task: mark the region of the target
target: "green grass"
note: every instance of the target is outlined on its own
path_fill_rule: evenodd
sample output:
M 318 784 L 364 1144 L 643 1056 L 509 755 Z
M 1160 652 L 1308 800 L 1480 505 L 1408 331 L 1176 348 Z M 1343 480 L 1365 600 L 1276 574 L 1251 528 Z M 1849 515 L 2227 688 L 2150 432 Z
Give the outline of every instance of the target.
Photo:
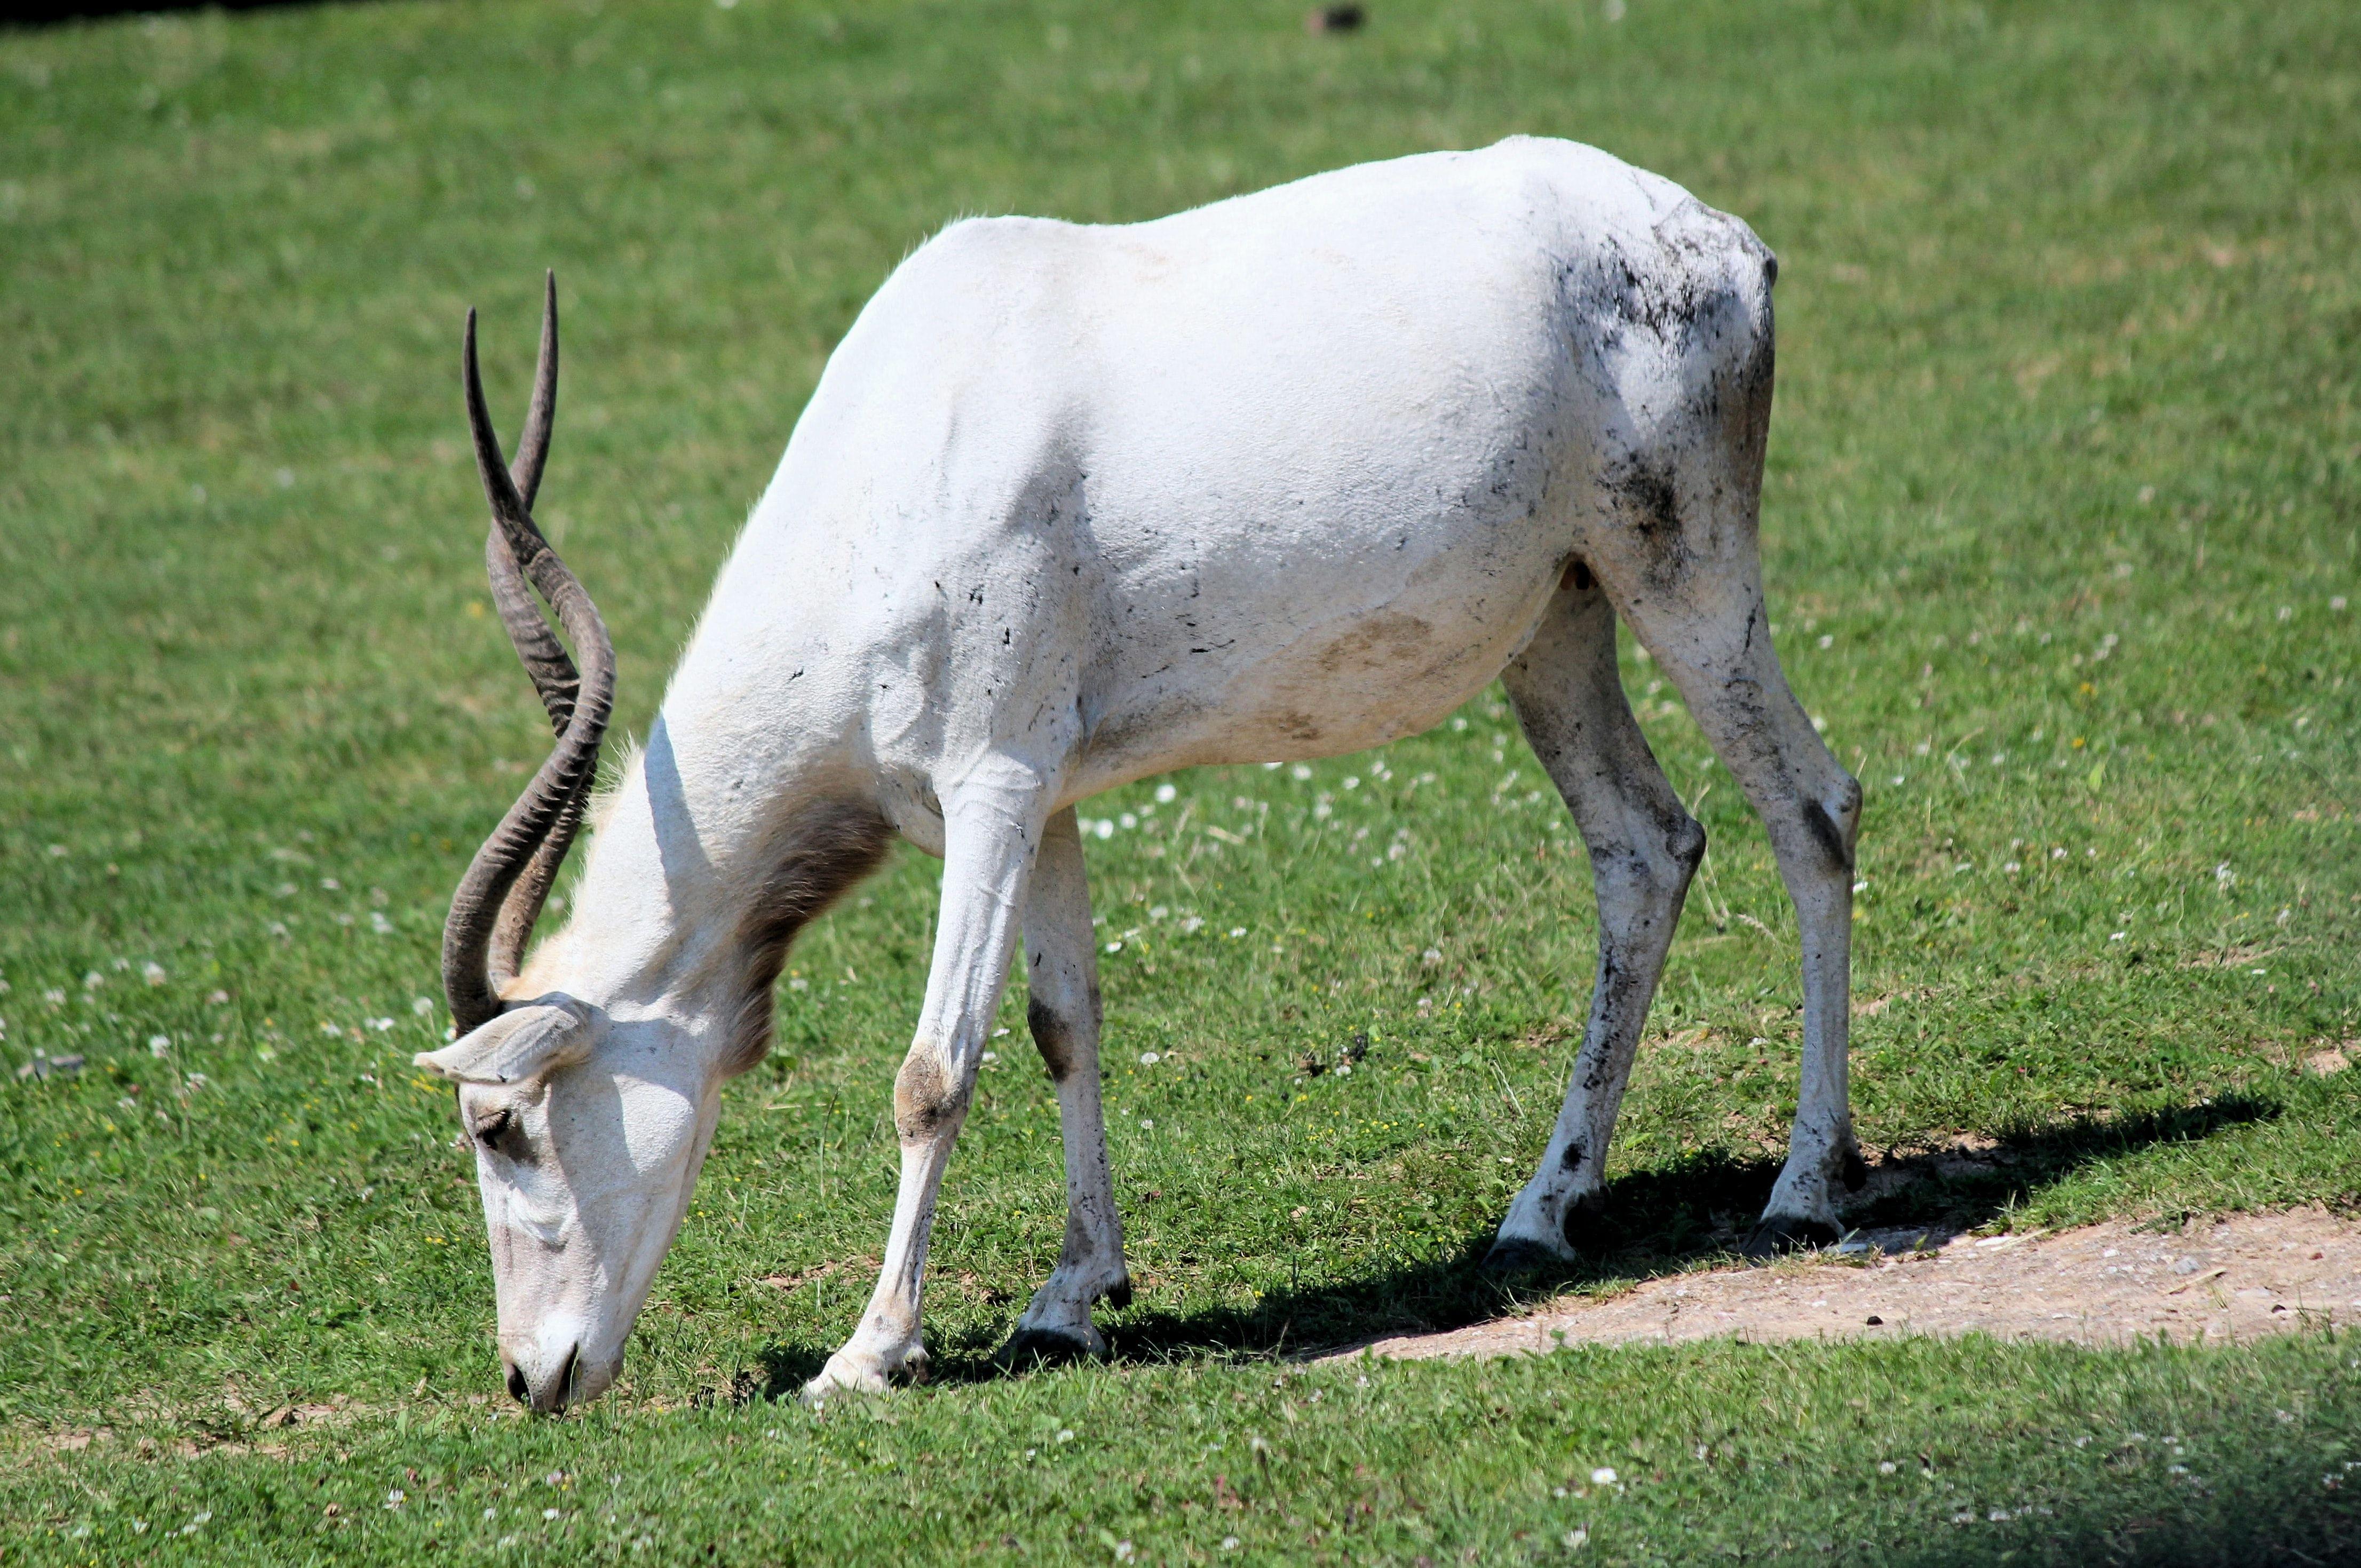
M 390 4 L 0 31 L 0 1053 L 86 1056 L 82 1075 L 0 1085 L 0 1560 L 468 1556 L 782 1561 L 927 1555 L 1183 1558 L 1478 1559 L 1599 1559 L 2248 1562 L 2361 1550 L 2361 1514 L 2331 1486 L 2361 1410 L 2342 1335 L 2229 1352 L 2104 1354 L 1962 1345 L 1569 1354 L 1517 1366 L 1288 1369 L 1293 1351 L 1501 1310 L 1469 1266 L 1543 1143 L 1587 996 L 1592 922 L 1582 853 L 1496 696 L 1380 757 L 1150 780 L 1087 811 L 1140 822 L 1091 846 L 1105 953 L 1115 1156 L 1139 1288 L 1108 1366 L 994 1381 L 982 1364 L 1056 1255 L 1061 1209 L 1053 1105 L 1014 1005 L 948 1185 L 928 1307 L 941 1385 L 825 1424 L 773 1402 L 851 1330 L 893 1194 L 890 1081 L 918 1006 L 935 864 L 907 852 L 792 954 L 776 1053 L 730 1090 L 712 1162 L 608 1403 L 563 1424 L 499 1420 L 489 1278 L 448 1091 L 415 1076 L 443 898 L 546 736 L 488 607 L 454 367 L 462 310 L 481 303 L 499 417 L 519 417 L 542 266 L 567 293 L 567 389 L 543 513 L 616 630 L 626 728 L 642 729 L 711 576 L 836 336 L 900 255 L 963 212 L 1133 219 L 1358 159 L 1534 131 L 1601 144 L 1745 216 L 1782 256 L 1783 365 L 1763 526 L 1778 637 L 1796 688 L 1865 784 L 1856 1111 L 1874 1149 L 1990 1135 L 2018 1157 L 1989 1179 L 1906 1192 L 1878 1217 L 2046 1225 L 2361 1198 L 2361 1075 L 2308 1073 L 2314 1052 L 2361 1048 L 2361 858 L 2354 839 L 2361 479 L 2361 17 L 2347 5 L 1730 4 L 1380 5 L 1362 35 L 1306 38 L 1295 5 Z M 1765 1195 L 1794 1093 L 1794 930 L 1759 830 L 1650 666 L 1628 677 L 1666 768 L 1713 834 L 1627 1105 L 1601 1251 L 1555 1288 L 1594 1288 L 1712 1259 Z M 259 1412 L 340 1401 L 317 1427 L 258 1432 Z M 1554 1498 L 1609 1463 L 1624 1493 Z M 1356 1072 L 1308 1074 L 1365 1036 Z

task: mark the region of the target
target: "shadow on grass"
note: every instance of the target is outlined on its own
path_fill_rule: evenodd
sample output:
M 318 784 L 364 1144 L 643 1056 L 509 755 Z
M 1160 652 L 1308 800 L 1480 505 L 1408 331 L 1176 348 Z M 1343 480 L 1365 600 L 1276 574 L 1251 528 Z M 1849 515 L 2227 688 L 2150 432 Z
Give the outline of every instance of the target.
M 1601 1211 L 1586 1218 L 1577 1241 L 1583 1258 L 1562 1267 L 1504 1275 L 1480 1267 L 1493 1237 L 1490 1229 L 1470 1234 L 1448 1255 L 1408 1262 L 1355 1277 L 1269 1291 L 1250 1309 L 1217 1308 L 1181 1313 L 1142 1309 L 1124 1313 L 1106 1330 L 1112 1356 L 1123 1362 L 1276 1358 L 1334 1349 L 1392 1334 L 1444 1331 L 1489 1320 L 1574 1288 L 1643 1279 L 1735 1257 L 1739 1242 L 1769 1197 L 1779 1162 L 1708 1151 L 1610 1182 Z M 2198 1105 L 2106 1119 L 2084 1118 L 1994 1139 L 1963 1139 L 1945 1147 L 1893 1151 L 1872 1163 L 1869 1183 L 1848 1207 L 1847 1224 L 1868 1232 L 1920 1231 L 1938 1242 L 2001 1216 L 2030 1193 L 2082 1166 L 2279 1116 L 2286 1108 L 2275 1100 L 2232 1094 Z M 971 1383 L 1007 1375 L 991 1362 L 995 1331 L 979 1329 L 930 1343 L 932 1378 Z M 763 1352 L 764 1395 L 790 1396 L 820 1369 L 826 1354 L 800 1344 L 781 1344 Z

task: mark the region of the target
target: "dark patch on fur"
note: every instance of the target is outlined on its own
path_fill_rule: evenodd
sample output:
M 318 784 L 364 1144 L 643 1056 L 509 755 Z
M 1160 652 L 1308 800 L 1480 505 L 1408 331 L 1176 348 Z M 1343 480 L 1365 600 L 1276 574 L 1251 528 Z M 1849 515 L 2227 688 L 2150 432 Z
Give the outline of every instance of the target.
M 768 872 L 742 918 L 738 935 L 743 955 L 745 987 L 731 1030 L 733 1045 L 723 1070 L 733 1074 L 750 1069 L 766 1055 L 772 1041 L 774 988 L 790 945 L 799 930 L 881 863 L 892 840 L 891 828 L 867 802 L 831 801 L 808 807 L 785 828 Z
M 1708 845 L 1708 835 L 1702 825 L 1683 812 L 1678 822 L 1667 830 L 1667 850 L 1684 868 L 1683 885 L 1703 861 Z
M 1635 455 L 1609 471 L 1606 486 L 1622 503 L 1631 521 L 1643 539 L 1658 548 L 1667 548 L 1680 536 L 1681 520 L 1678 496 L 1671 466 Z
M 1073 1069 L 1073 1055 L 1069 1025 L 1036 997 L 1028 1001 L 1027 1016 L 1029 1030 L 1053 1082 L 1062 1083 Z
M 1562 1168 L 1568 1173 L 1578 1172 L 1587 1151 L 1584 1144 L 1578 1140 L 1568 1145 L 1561 1159 Z
M 1806 802 L 1802 811 L 1804 823 L 1830 861 L 1839 869 L 1850 872 L 1853 868 L 1854 857 L 1852 849 L 1845 840 L 1845 836 L 1825 806 L 1817 802 Z

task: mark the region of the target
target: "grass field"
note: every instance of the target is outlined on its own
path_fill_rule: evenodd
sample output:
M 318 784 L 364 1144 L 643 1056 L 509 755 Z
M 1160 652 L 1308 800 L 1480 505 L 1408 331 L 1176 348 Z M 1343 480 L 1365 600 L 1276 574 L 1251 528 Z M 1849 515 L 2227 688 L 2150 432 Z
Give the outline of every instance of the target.
M 947 1188 L 928 1305 L 938 1384 L 822 1420 L 778 1401 L 852 1326 L 894 1193 L 891 1080 L 918 1008 L 936 865 L 906 851 L 791 955 L 775 1054 L 733 1087 L 700 1193 L 608 1400 L 559 1423 L 502 1409 L 480 1219 L 449 1095 L 406 1066 L 443 1029 L 433 962 L 444 897 L 547 737 L 489 608 L 454 366 L 462 311 L 482 304 L 497 415 L 519 416 L 541 267 L 567 291 L 567 391 L 542 515 L 615 629 L 626 728 L 637 729 L 832 342 L 901 255 L 962 213 L 1135 219 L 1356 160 L 1531 131 L 1596 142 L 1747 218 L 1781 256 L 1782 370 L 1763 523 L 1777 637 L 1797 691 L 1868 787 L 1856 990 L 1856 1114 L 1873 1150 L 1990 1136 L 2017 1158 L 1989 1179 L 1908 1190 L 1875 1217 L 2026 1227 L 2361 1198 L 2361 1073 L 2316 1070 L 2361 1045 L 2355 611 L 2361 587 L 2361 15 L 2347 5 L 1379 2 L 1363 33 L 1307 37 L 1294 2 L 1185 5 L 398 1 L 0 32 L 0 1562 L 635 1561 L 2321 1562 L 2360 1552 L 2361 1342 L 2340 1331 L 2235 1350 L 2098 1353 L 1969 1343 L 1568 1353 L 1522 1365 L 1301 1367 L 1294 1351 L 1502 1311 L 1516 1299 L 1472 1267 L 1544 1137 L 1587 1001 L 1592 926 L 1585 858 L 1497 696 L 1383 754 L 1153 780 L 1094 804 L 1114 1149 L 1138 1287 L 1109 1365 L 996 1379 L 983 1362 L 1058 1250 L 1056 1111 L 1014 1002 Z M 1715 1260 L 1767 1193 L 1795 1083 L 1794 928 L 1760 832 L 1663 682 L 1634 654 L 1628 683 L 1668 771 L 1712 834 L 1627 1105 L 1599 1254 L 1548 1289 L 1591 1288 Z M 37 1053 L 86 1058 L 79 1075 L 15 1076 Z

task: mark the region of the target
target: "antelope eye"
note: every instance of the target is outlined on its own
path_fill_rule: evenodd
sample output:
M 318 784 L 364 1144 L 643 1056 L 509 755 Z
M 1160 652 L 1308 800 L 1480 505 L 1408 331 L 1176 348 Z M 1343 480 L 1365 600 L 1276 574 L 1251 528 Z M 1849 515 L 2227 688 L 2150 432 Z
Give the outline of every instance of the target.
M 504 1139 L 508 1139 L 515 1127 L 514 1111 L 504 1107 L 478 1119 L 472 1128 L 473 1135 L 479 1146 L 499 1153 Z

